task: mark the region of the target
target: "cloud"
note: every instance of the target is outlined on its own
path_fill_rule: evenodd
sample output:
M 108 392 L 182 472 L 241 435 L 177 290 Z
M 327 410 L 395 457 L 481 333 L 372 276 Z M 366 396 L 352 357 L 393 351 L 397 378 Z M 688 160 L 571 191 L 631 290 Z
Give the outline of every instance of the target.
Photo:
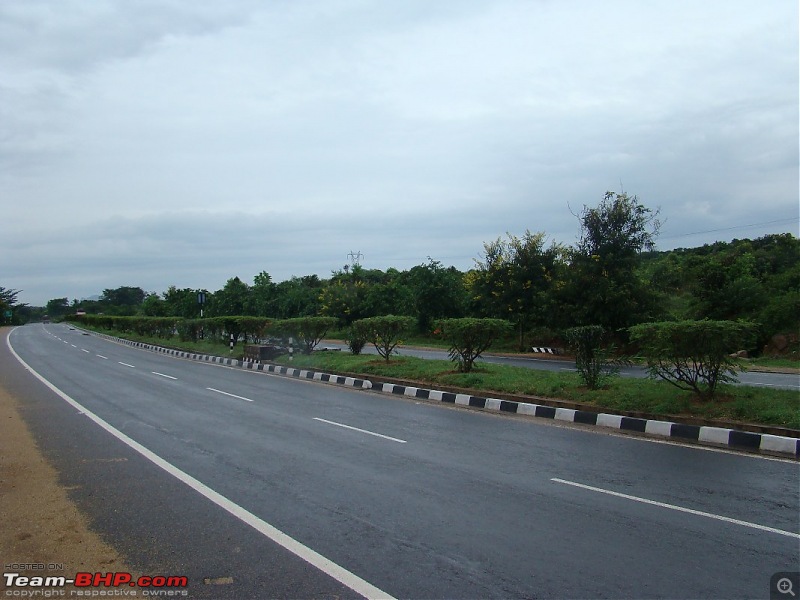
M 211 288 L 237 273 L 244 280 L 264 268 L 276 278 L 327 272 L 344 264 L 349 250 L 361 250 L 376 268 L 409 268 L 431 256 L 467 269 L 485 242 L 509 232 L 544 231 L 558 242 L 573 243 L 579 231 L 573 213 L 621 186 L 651 207 L 660 206 L 666 222 L 662 247 L 690 232 L 730 228 L 798 216 L 798 10 L 792 3 L 588 1 L 476 1 L 379 3 L 351 0 L 264 3 L 246 0 L 222 3 L 11 0 L 0 7 L 0 188 L 9 199 L 0 229 L 0 261 L 5 285 L 59 297 L 111 280 L 160 290 L 165 282 Z M 777 228 L 797 232 L 797 223 L 782 221 Z M 40 272 L 53 274 L 49 293 Z M 59 268 L 74 275 L 58 279 Z

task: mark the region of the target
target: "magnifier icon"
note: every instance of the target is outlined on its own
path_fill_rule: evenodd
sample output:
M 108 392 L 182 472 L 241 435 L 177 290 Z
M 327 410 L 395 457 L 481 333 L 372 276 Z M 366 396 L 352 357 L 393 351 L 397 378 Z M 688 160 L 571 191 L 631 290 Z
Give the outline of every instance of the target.
M 778 592 L 782 594 L 788 594 L 793 597 L 797 597 L 793 590 L 793 584 L 789 578 L 785 578 L 785 577 L 778 580 L 776 586 Z

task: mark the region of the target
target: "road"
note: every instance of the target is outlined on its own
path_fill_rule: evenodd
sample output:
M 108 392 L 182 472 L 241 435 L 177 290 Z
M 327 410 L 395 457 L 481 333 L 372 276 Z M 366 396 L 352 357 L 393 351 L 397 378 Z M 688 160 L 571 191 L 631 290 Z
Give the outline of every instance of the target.
M 486 354 L 477 360 L 485 362 L 540 370 L 555 371 L 575 371 L 575 362 L 570 360 L 524 357 L 505 356 L 490 354 Z M 778 373 L 771 373 L 752 371 L 738 374 L 739 383 L 745 385 L 794 390 L 800 390 L 800 374 Z M 448 352 L 441 350 L 424 349 L 409 347 L 399 347 L 397 354 L 429 359 L 448 360 Z M 622 367 L 619 374 L 625 377 L 647 378 L 646 368 L 636 366 Z M 321 347 L 343 350 L 347 349 L 346 345 L 339 343 L 329 341 L 322 343 Z M 378 355 L 373 346 L 367 345 L 361 352 Z
M 769 597 L 770 578 L 775 572 L 797 570 L 800 559 L 800 467 L 794 462 L 662 443 L 557 426 L 532 419 L 489 414 L 354 389 L 183 360 L 123 346 L 58 325 L 32 325 L 14 329 L 0 355 L 2 384 L 25 399 L 23 414 L 45 455 L 59 471 L 63 485 L 97 530 L 140 572 L 189 576 L 191 598 L 350 598 L 362 596 L 406 598 L 722 598 Z M 12 352 L 60 391 L 58 395 L 14 360 Z M 203 585 L 203 579 L 231 578 L 228 585 Z

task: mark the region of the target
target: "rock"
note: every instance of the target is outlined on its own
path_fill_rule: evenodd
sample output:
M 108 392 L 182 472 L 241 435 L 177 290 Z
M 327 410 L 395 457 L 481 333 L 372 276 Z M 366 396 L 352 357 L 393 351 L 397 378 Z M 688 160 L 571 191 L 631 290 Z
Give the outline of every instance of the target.
M 789 343 L 787 336 L 781 334 L 773 335 L 770 341 L 770 345 L 779 352 L 783 351 L 788 347 Z

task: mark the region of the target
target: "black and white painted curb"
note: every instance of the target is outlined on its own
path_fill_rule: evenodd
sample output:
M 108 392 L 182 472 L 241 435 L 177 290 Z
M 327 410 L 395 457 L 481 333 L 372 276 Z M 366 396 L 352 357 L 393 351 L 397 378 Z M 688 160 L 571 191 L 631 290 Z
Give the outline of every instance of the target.
M 133 347 L 173 356 L 179 358 L 242 368 L 250 370 L 268 372 L 280 375 L 321 382 L 342 385 L 364 389 L 372 389 L 372 382 L 367 380 L 314 371 L 281 366 L 272 364 L 267 364 L 209 355 L 186 352 L 128 340 L 96 332 L 89 332 L 94 335 Z
M 547 354 L 559 355 L 564 354 L 560 348 L 544 347 L 532 347 L 531 350 L 532 353 Z
M 426 389 L 389 383 L 384 383 L 374 389 L 370 380 L 288 367 L 180 351 L 128 340 L 96 332 L 87 332 L 107 339 L 138 348 L 187 359 L 266 372 L 303 379 L 341 385 L 399 395 L 407 397 L 448 403 L 468 407 L 590 425 L 672 439 L 735 449 L 743 449 L 796 458 L 800 458 L 800 439 L 796 438 L 707 426 L 701 426 L 549 406 Z
M 767 453 L 800 457 L 800 439 L 760 433 L 755 433 L 716 427 L 692 425 L 571 409 L 547 406 L 426 389 L 389 383 L 385 383 L 374 390 L 414 398 L 444 402 L 463 406 L 545 418 L 574 423 L 586 424 L 684 441 L 690 441 L 712 445 L 760 451 Z

